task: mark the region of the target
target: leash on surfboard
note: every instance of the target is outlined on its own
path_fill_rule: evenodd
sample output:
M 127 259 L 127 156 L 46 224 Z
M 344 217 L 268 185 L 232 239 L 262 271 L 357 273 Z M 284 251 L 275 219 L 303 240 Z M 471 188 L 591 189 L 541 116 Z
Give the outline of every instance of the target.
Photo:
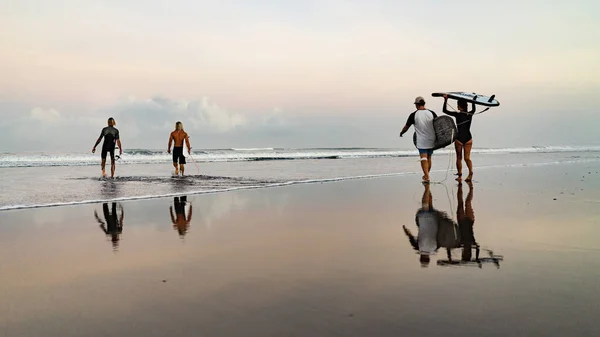
M 189 157 L 196 167 L 198 171 L 198 175 L 200 175 L 200 169 L 199 167 L 193 158 L 190 152 L 188 156 Z

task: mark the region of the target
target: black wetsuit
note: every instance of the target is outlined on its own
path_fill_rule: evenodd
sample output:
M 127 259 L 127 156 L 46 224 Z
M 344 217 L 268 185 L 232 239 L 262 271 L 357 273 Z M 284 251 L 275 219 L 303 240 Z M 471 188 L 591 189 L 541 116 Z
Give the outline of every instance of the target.
M 104 140 L 102 148 L 101 158 L 104 160 L 109 152 L 113 161 L 114 159 L 114 153 L 116 142 L 119 138 L 119 133 L 118 129 L 117 129 L 112 126 L 107 126 L 102 129 L 100 136 L 100 138 L 104 137 Z
M 475 111 L 475 104 L 472 104 L 472 110 L 469 112 L 460 112 L 448 111 L 446 106 L 446 102 L 444 102 L 443 109 L 443 113 L 455 117 L 457 125 L 458 132 L 457 139 L 460 143 L 464 144 L 471 140 L 472 136 L 470 130 L 473 114 Z

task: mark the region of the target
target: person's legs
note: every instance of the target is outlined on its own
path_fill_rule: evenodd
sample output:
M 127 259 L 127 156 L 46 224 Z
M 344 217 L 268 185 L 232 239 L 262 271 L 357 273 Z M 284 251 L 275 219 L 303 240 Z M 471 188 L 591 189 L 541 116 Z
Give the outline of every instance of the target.
M 101 153 L 101 167 L 102 177 L 106 177 L 105 169 L 106 159 L 106 158 L 108 151 L 103 146 Z
M 110 216 L 109 208 L 108 203 L 103 203 L 103 215 L 104 213 L 105 220 L 107 223 L 108 224 Z
M 428 154 L 427 152 L 428 168 L 428 174 L 431 170 L 432 166 L 432 157 L 433 151 L 431 150 L 429 150 Z
M 178 148 L 174 147 L 172 152 L 173 164 L 173 165 L 175 169 L 175 175 L 177 175 L 179 174 L 178 165 L 178 156 L 177 149 Z
M 179 158 L 180 169 L 182 177 L 184 175 L 185 167 L 186 162 L 185 157 L 183 154 L 183 147 L 182 149 Z
M 430 171 L 429 164 L 428 154 L 427 150 L 423 150 L 419 149 L 421 167 L 424 174 L 422 178 L 424 183 L 425 182 L 429 182 L 429 169 Z
M 111 178 L 115 178 L 114 177 L 116 165 L 115 164 L 114 149 L 110 152 L 111 162 Z
M 459 182 L 457 192 L 457 210 L 456 212 L 457 216 L 457 220 L 459 223 L 464 219 L 465 215 L 465 209 L 464 207 L 462 182 Z
M 456 160 L 457 176 L 459 176 L 455 179 L 458 181 L 461 181 L 462 173 L 462 169 L 463 149 L 463 145 L 460 141 L 456 140 L 455 141 Z
M 432 194 L 431 194 L 429 185 L 425 185 L 424 191 L 422 197 L 422 203 L 421 207 L 423 210 L 430 211 L 432 210 Z
M 469 174 L 466 180 L 468 182 L 472 180 L 473 172 L 472 162 L 470 157 L 472 146 L 472 139 L 470 140 L 464 144 L 464 158 L 469 171 Z
M 467 219 L 468 218 L 472 221 L 474 222 L 474 213 L 472 205 L 473 195 L 473 185 L 469 181 L 468 185 L 469 187 L 469 191 L 467 195 L 466 202 L 465 211 Z

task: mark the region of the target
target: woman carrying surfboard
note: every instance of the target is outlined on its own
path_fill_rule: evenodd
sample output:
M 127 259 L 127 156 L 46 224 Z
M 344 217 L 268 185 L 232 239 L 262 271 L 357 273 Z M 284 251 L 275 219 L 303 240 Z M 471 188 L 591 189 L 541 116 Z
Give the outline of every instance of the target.
M 476 109 L 474 103 L 472 103 L 471 111 L 467 112 L 467 101 L 464 99 L 458 99 L 457 104 L 458 112 L 454 111 L 448 111 L 447 106 L 448 94 L 444 94 L 443 113 L 455 117 L 458 133 L 455 142 L 457 176 L 456 180 L 461 182 L 462 176 L 462 162 L 463 158 L 468 168 L 469 173 L 465 181 L 470 182 L 473 176 L 473 172 L 472 163 L 470 155 L 472 147 L 472 136 L 470 130 L 473 115 Z

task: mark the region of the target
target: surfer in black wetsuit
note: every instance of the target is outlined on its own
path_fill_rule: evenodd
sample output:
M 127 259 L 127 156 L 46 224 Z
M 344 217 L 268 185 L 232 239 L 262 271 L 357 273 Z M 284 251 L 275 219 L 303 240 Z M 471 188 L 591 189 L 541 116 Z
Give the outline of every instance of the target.
M 475 105 L 473 102 L 471 111 L 467 112 L 467 101 L 462 99 L 457 100 L 458 112 L 447 110 L 447 104 L 448 96 L 444 95 L 443 113 L 455 117 L 458 131 L 457 137 L 455 141 L 457 175 L 456 181 L 461 181 L 462 177 L 462 164 L 463 156 L 468 168 L 469 172 L 468 178 L 464 180 L 468 182 L 472 180 L 473 173 L 472 162 L 470 157 L 470 153 L 472 148 L 472 136 L 470 130 L 473 115 L 475 112 Z
M 103 128 L 97 141 L 92 149 L 92 153 L 95 153 L 96 147 L 101 141 L 104 136 L 104 140 L 101 155 L 102 160 L 101 163 L 102 176 L 106 178 L 105 167 L 107 153 L 110 153 L 111 159 L 111 178 L 114 178 L 115 168 L 115 155 L 114 157 L 115 144 L 118 144 L 119 148 L 119 155 L 122 155 L 122 148 L 119 135 L 119 131 L 114 126 L 116 125 L 115 121 L 112 117 L 108 119 L 108 126 Z
M 111 237 L 111 241 L 114 249 L 118 249 L 119 242 L 123 229 L 124 211 L 122 207 L 120 217 L 118 217 L 117 210 L 117 204 L 112 202 L 112 212 L 109 212 L 109 208 L 108 203 L 103 203 L 103 207 L 104 221 L 99 217 L 96 211 L 94 211 L 94 215 L 99 223 L 102 230 L 106 235 Z

